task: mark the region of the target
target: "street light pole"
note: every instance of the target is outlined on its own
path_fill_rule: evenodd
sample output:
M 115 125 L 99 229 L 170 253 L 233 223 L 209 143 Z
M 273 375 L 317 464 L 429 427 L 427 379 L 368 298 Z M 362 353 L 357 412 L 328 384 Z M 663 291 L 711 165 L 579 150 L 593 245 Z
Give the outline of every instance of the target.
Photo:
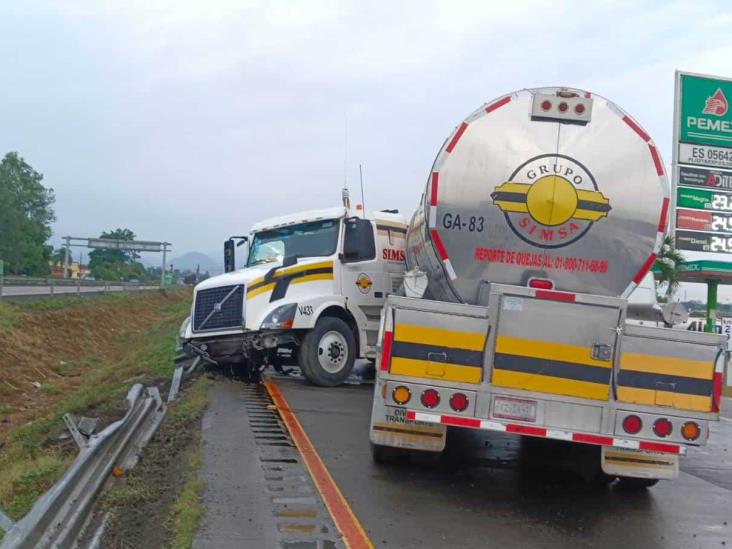
M 66 279 L 68 278 L 69 261 L 70 251 L 70 237 L 66 236 L 65 239 L 66 241 L 64 259 L 64 265 L 63 278 Z

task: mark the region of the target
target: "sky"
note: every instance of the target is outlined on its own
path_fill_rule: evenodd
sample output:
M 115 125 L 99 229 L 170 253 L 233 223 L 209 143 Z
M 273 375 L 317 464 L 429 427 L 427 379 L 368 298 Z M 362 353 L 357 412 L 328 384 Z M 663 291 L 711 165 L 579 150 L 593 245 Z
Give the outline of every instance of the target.
M 410 216 L 417 204 L 434 157 L 445 138 L 466 115 L 489 100 L 518 88 L 559 85 L 588 89 L 615 101 L 639 120 L 657 143 L 668 166 L 671 158 L 674 70 L 732 76 L 732 13 L 727 2 L 582 2 L 538 1 L 360 2 L 137 1 L 64 1 L 8 2 L 0 20 L 0 54 L 4 64 L 0 79 L 0 152 L 18 151 L 44 178 L 57 195 L 53 243 L 58 246 L 61 236 L 97 236 L 104 230 L 127 226 L 141 239 L 173 242 L 173 257 L 195 249 L 219 259 L 224 238 L 247 232 L 256 220 L 298 210 L 338 205 L 345 177 L 357 195 L 360 163 L 363 168 L 367 209 L 397 208 Z M 703 287 L 692 285 L 688 297 L 701 297 Z

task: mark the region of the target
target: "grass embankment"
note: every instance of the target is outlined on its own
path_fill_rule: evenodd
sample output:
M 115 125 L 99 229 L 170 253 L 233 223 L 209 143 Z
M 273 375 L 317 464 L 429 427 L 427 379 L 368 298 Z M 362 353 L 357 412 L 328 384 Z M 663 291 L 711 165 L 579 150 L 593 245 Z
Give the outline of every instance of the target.
M 24 515 L 37 497 L 49 488 L 61 475 L 75 457 L 77 449 L 69 437 L 59 437 L 66 432 L 62 418 L 65 412 L 100 417 L 103 425 L 122 416 L 125 410 L 124 396 L 134 383 L 155 384 L 167 382 L 172 374 L 176 330 L 190 308 L 190 293 L 186 291 L 162 293 L 151 291 L 138 294 L 119 294 L 81 298 L 50 299 L 0 305 L 0 506 L 15 520 Z
M 204 486 L 199 476 L 201 461 L 201 420 L 207 404 L 207 392 L 210 381 L 203 376 L 183 391 L 180 398 L 170 406 L 160 427 L 143 451 L 140 463 L 123 477 L 117 480 L 104 496 L 101 508 L 111 513 L 103 542 L 104 548 L 127 548 L 169 547 L 175 549 L 185 549 L 190 548 L 204 511 L 200 501 Z

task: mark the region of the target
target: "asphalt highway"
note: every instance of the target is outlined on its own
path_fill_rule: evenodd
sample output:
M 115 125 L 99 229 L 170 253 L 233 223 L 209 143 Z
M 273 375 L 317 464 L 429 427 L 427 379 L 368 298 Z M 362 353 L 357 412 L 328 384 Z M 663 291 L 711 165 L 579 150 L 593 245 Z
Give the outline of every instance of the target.
M 570 470 L 541 467 L 543 458 L 560 449 L 550 446 L 537 449 L 510 435 L 462 430 L 451 434 L 449 454 L 437 462 L 382 465 L 372 462 L 368 438 L 368 428 L 373 385 L 366 384 L 327 389 L 310 386 L 302 380 L 278 378 L 274 381 L 300 423 L 351 511 L 375 547 L 394 548 L 587 548 L 720 548 L 732 546 L 732 421 L 723 421 L 714 427 L 709 447 L 691 450 L 683 460 L 680 478 L 640 492 L 626 492 L 616 486 L 596 486 L 581 479 Z M 228 385 L 225 391 L 214 386 L 212 396 L 219 400 L 212 409 L 218 414 L 239 416 L 239 421 L 204 421 L 204 470 L 216 478 L 226 477 L 230 489 L 217 485 L 226 495 L 207 489 L 207 510 L 203 538 L 207 547 L 280 547 L 336 547 L 342 544 L 287 544 L 264 535 L 272 512 L 265 509 L 271 500 L 262 492 L 262 471 L 241 464 L 251 455 L 239 452 L 236 460 L 222 445 L 214 452 L 216 437 L 240 438 L 241 450 L 248 449 L 246 419 L 248 412 L 241 403 L 242 386 Z M 230 536 L 214 541 L 210 525 L 226 514 Z M 261 533 L 248 545 L 239 529 L 248 527 Z M 253 501 L 260 501 L 256 515 L 251 513 Z M 319 496 L 310 485 L 308 495 Z M 237 515 L 240 509 L 249 509 L 248 514 Z M 217 506 L 214 500 L 224 500 L 226 504 Z M 732 403 L 728 402 L 727 415 L 732 411 Z

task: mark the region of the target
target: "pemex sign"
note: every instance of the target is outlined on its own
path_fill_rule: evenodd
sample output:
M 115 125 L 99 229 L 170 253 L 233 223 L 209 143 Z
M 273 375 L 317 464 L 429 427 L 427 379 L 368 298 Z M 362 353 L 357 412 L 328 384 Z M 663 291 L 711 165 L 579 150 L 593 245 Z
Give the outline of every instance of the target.
M 673 179 L 676 211 L 674 216 L 676 244 L 679 249 L 717 253 L 732 253 L 732 107 L 732 79 L 681 72 L 676 72 Z

